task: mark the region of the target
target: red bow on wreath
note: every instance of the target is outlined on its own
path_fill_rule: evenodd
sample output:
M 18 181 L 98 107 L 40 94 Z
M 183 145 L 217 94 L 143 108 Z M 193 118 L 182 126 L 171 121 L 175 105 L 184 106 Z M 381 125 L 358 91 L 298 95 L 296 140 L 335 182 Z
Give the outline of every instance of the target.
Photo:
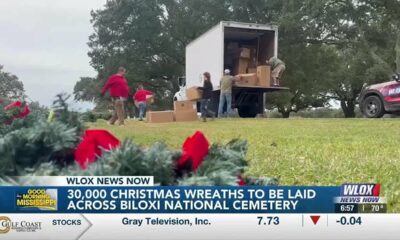
M 177 162 L 177 172 L 180 176 L 184 171 L 189 172 L 191 171 L 196 172 L 196 171 L 202 163 L 204 159 L 208 154 L 209 148 L 209 143 L 203 133 L 197 130 L 193 136 L 187 138 L 182 147 L 183 153 L 181 157 Z M 245 186 L 246 182 L 244 178 L 239 174 L 237 181 L 238 186 Z
M 182 147 L 183 154 L 177 163 L 178 169 L 186 169 L 189 167 L 191 171 L 196 171 L 201 164 L 208 153 L 209 147 L 209 142 L 201 131 L 196 131 L 193 136 L 187 138 Z
M 102 149 L 110 150 L 120 146 L 120 141 L 114 136 L 106 130 L 86 130 L 80 143 L 75 150 L 75 159 L 81 168 L 82 169 L 86 169 L 90 163 L 95 162 L 97 157 L 101 156 L 102 153 Z M 203 162 L 209 151 L 209 142 L 201 131 L 196 131 L 195 134 L 187 138 L 182 147 L 182 157 L 176 162 L 177 170 L 177 174 L 180 175 L 186 172 L 195 172 Z M 239 186 L 243 186 L 247 184 L 244 179 L 239 174 L 237 182 Z
M 76 161 L 82 169 L 86 169 L 89 164 L 95 162 L 96 158 L 102 154 L 102 149 L 109 150 L 117 147 L 120 145 L 120 141 L 114 136 L 106 130 L 86 130 L 80 143 L 77 147 L 75 151 L 75 159 Z
M 16 111 L 11 114 L 11 118 L 6 121 L 6 124 L 10 124 L 16 119 L 21 118 L 25 118 L 30 112 L 29 106 L 26 104 L 24 104 L 20 101 L 16 101 L 4 107 L 4 111 L 10 111 L 14 110 Z

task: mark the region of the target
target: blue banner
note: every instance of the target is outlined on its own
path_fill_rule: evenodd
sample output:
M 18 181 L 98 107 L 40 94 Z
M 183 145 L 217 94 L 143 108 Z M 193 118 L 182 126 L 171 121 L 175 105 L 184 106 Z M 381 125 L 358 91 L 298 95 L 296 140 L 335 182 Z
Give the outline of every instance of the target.
M 5 213 L 335 213 L 334 198 L 340 195 L 340 187 L 282 187 L 278 186 L 270 187 L 186 187 L 174 186 L 166 187 L 162 186 L 156 187 L 55 187 L 51 186 L 45 187 L 24 187 L 0 187 L 0 212 Z

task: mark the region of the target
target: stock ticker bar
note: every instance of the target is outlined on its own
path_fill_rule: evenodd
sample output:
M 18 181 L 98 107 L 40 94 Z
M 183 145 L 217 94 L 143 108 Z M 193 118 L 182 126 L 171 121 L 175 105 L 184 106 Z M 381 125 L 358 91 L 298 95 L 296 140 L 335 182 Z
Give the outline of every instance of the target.
M 387 206 L 384 198 L 380 196 L 380 184 L 347 184 L 336 187 L 273 186 L 265 187 L 211 187 L 153 186 L 153 180 L 135 181 L 130 176 L 113 182 L 108 176 L 106 181 L 100 177 L 89 179 L 85 177 L 68 177 L 64 179 L 59 177 L 55 179 L 46 179 L 45 185 L 0 187 L 0 239 L 162 239 L 346 239 L 382 239 L 399 239 L 400 233 L 398 226 L 400 216 L 395 214 L 381 214 L 387 212 Z

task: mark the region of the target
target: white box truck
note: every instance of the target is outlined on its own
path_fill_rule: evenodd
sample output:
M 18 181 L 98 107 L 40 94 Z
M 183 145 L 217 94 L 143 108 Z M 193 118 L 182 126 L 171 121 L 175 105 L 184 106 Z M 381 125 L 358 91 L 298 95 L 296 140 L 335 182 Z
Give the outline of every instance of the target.
M 278 50 L 278 27 L 272 25 L 234 22 L 228 21 L 223 21 L 218 24 L 191 42 L 186 47 L 186 62 L 185 66 L 186 76 L 179 79 L 180 91 L 174 95 L 174 100 L 186 100 L 185 89 L 194 86 L 203 86 L 203 73 L 207 71 L 211 74 L 211 79 L 214 89 L 211 101 L 212 111 L 217 112 L 219 100 L 219 82 L 225 69 L 230 69 L 234 76 L 236 75 L 234 63 L 235 60 L 231 50 L 245 48 L 255 49 L 249 62 L 255 67 L 266 62 L 271 56 L 277 56 Z M 237 108 L 240 117 L 254 117 L 259 113 L 264 113 L 265 107 L 265 99 L 264 94 L 268 92 L 288 89 L 283 87 L 234 86 L 232 94 L 232 108 Z

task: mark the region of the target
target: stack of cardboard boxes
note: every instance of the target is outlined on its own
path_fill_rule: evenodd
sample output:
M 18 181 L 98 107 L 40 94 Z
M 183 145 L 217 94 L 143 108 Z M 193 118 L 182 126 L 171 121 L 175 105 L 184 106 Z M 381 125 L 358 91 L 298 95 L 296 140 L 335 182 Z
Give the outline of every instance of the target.
M 240 49 L 238 43 L 231 43 L 227 45 L 226 53 L 227 52 L 225 63 L 229 65 L 233 65 L 233 74 L 235 74 L 236 82 L 236 86 L 255 87 L 271 87 L 271 70 L 269 65 L 257 65 L 256 60 L 256 50 L 250 46 L 248 47 L 244 46 Z M 157 123 L 179 121 L 195 121 L 198 119 L 196 105 L 196 101 L 201 100 L 201 91 L 198 90 L 198 87 L 191 87 L 186 90 L 186 96 L 189 101 L 178 101 L 174 102 L 174 111 L 147 112 L 147 121 Z
M 150 123 L 164 123 L 173 122 L 174 120 L 174 112 L 172 111 L 148 111 L 146 114 L 146 121 Z
M 179 122 L 190 121 L 195 121 L 198 119 L 197 115 L 197 111 L 195 103 L 197 102 L 189 101 L 175 101 L 174 104 L 174 111 L 175 121 Z
M 202 91 L 198 89 L 199 88 L 195 86 L 193 87 L 187 88 L 186 91 L 186 98 L 190 101 L 197 101 L 201 99 L 202 97 Z
M 148 111 L 146 114 L 146 120 L 147 122 L 156 123 L 160 123 L 173 122 L 174 120 L 174 116 L 173 111 Z M 147 105 L 149 105 L 153 103 L 154 101 L 154 97 L 152 96 L 147 96 L 146 99 Z M 138 108 L 137 102 L 135 102 L 135 104 Z
M 255 49 L 249 47 L 245 47 L 239 48 L 238 44 L 232 43 L 228 45 L 227 50 L 227 54 L 228 58 L 233 59 L 233 73 L 236 74 L 243 74 L 247 73 L 248 68 L 253 68 L 255 67 L 254 58 L 255 53 Z
M 271 85 L 271 71 L 270 66 L 266 65 L 260 65 L 253 69 L 254 68 L 249 68 L 248 73 L 240 73 L 235 76 L 236 80 L 236 85 L 241 86 L 253 86 L 266 87 L 270 87 Z
M 198 89 L 199 88 L 195 86 L 190 88 L 186 89 L 186 95 L 187 101 L 175 101 L 174 103 L 174 107 L 175 121 L 179 122 L 184 121 L 195 121 L 198 119 L 197 112 L 197 101 L 201 99 L 202 95 L 201 91 Z
M 257 50 L 252 46 L 242 45 L 240 48 L 238 43 L 234 42 L 227 44 L 225 65 L 233 65 L 233 73 L 236 78 L 236 85 L 241 86 L 249 86 L 270 87 L 270 79 L 271 71 L 269 66 L 265 65 L 257 65 Z M 226 61 L 233 59 L 232 63 Z
M 256 72 L 258 81 L 258 84 L 256 85 L 263 87 L 270 87 L 271 85 L 271 70 L 270 66 L 266 65 L 261 65 L 256 68 Z
M 194 121 L 198 120 L 197 111 L 196 101 L 201 99 L 201 92 L 195 87 L 186 89 L 186 93 L 188 100 L 186 101 L 174 101 L 174 111 L 151 111 L 147 112 L 147 122 L 154 123 L 164 123 L 177 121 L 178 122 L 190 121 Z

